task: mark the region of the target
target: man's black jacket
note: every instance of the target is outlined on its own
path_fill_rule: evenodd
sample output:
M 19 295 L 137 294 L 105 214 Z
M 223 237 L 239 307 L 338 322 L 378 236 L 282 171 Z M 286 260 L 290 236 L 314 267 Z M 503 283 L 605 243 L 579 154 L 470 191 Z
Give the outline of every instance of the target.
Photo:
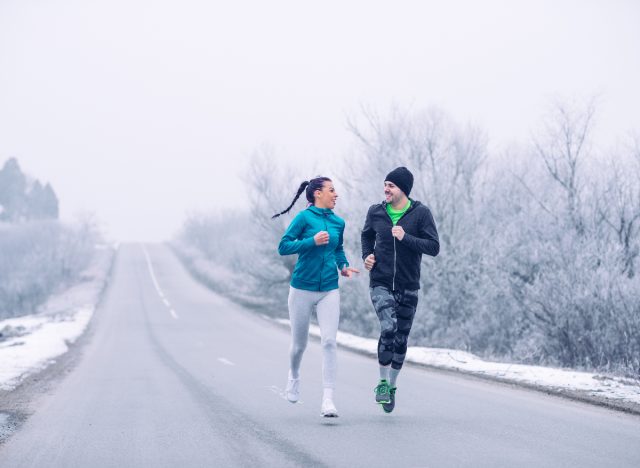
M 418 201 L 411 200 L 411 206 L 399 220 L 396 224 L 405 230 L 405 237 L 400 241 L 392 236 L 391 231 L 393 225 L 391 219 L 386 210 L 386 203 L 372 205 L 369 209 L 361 235 L 363 261 L 369 254 L 374 253 L 376 262 L 370 273 L 370 287 L 379 285 L 387 287 L 391 290 L 416 290 L 420 288 L 420 270 L 422 254 L 436 256 L 439 252 L 439 240 L 436 226 L 429 208 Z

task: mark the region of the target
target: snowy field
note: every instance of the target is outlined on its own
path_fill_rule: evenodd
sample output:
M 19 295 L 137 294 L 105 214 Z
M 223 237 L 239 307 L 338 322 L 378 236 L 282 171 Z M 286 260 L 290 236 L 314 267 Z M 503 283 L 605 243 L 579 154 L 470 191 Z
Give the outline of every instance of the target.
M 458 371 L 539 387 L 545 387 L 551 390 L 578 391 L 593 397 L 604 398 L 609 400 L 640 405 L 640 382 L 633 380 L 599 374 L 538 366 L 502 363 L 485 361 L 474 355 L 463 351 L 439 348 L 409 347 L 405 361 L 448 370 Z M 374 355 L 377 351 L 377 340 L 359 337 L 348 333 L 338 332 L 337 340 L 340 346 Z M 320 331 L 318 325 L 311 325 L 310 334 L 320 338 Z M 274 319 L 279 323 L 289 326 L 289 321 L 285 319 Z
M 44 369 L 69 349 L 69 345 L 75 342 L 85 330 L 91 318 L 106 283 L 114 251 L 113 246 L 97 246 L 94 260 L 88 269 L 83 272 L 84 281 L 52 297 L 34 314 L 0 321 L 0 390 L 13 390 L 28 376 Z

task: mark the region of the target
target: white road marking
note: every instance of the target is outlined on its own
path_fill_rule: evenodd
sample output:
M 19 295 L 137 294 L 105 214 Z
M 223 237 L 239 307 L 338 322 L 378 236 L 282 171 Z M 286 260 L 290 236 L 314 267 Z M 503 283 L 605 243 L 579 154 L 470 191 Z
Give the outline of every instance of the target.
M 225 358 L 220 357 L 219 356 L 218 361 L 226 365 L 231 366 L 235 366 L 235 364 L 234 363 L 230 361 Z
M 147 250 L 144 244 L 142 246 L 145 257 L 150 275 L 155 288 L 158 294 L 164 303 L 169 309 L 170 314 L 174 319 L 178 319 L 179 317 L 175 310 L 171 306 L 169 302 L 165 297 L 157 281 L 151 261 Z

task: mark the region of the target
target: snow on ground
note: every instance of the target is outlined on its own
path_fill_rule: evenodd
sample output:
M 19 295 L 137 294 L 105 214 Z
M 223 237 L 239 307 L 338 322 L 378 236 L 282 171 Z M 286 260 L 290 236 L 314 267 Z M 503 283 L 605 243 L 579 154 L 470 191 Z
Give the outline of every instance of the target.
M 0 390 L 12 390 L 29 374 L 46 368 L 54 359 L 67 351 L 69 343 L 73 343 L 83 332 L 93 313 L 93 307 L 89 305 L 84 305 L 66 314 L 29 316 L 5 320 L 0 322 L 0 330 L 18 330 L 17 336 L 0 343 Z
M 88 325 L 105 284 L 113 256 L 114 247 L 97 246 L 94 260 L 89 268 L 83 272 L 80 283 L 52 297 L 34 314 L 0 321 L 0 332 L 5 339 L 0 338 L 0 390 L 14 390 L 27 376 L 44 369 L 68 350 L 68 346 L 79 338 Z
M 541 387 L 545 387 L 551 390 L 562 390 L 583 392 L 590 396 L 603 398 L 627 403 L 640 404 L 640 381 L 615 377 L 592 373 L 538 366 L 502 363 L 485 361 L 474 355 L 463 351 L 439 348 L 409 347 L 405 361 L 444 369 L 453 370 Z M 338 332 L 337 341 L 341 346 L 375 355 L 377 351 L 377 340 L 359 337 L 348 333 Z M 318 325 L 311 325 L 310 334 L 320 338 L 320 331 Z M 280 323 L 289 326 L 289 321 L 285 319 L 275 319 Z

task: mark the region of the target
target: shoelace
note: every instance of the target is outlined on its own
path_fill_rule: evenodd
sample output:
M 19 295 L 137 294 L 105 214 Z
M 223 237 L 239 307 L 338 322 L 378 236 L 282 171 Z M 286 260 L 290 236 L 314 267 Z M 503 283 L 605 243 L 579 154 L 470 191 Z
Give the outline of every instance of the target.
M 376 394 L 387 393 L 390 391 L 390 388 L 388 384 L 386 383 L 380 383 L 375 387 L 374 391 Z

